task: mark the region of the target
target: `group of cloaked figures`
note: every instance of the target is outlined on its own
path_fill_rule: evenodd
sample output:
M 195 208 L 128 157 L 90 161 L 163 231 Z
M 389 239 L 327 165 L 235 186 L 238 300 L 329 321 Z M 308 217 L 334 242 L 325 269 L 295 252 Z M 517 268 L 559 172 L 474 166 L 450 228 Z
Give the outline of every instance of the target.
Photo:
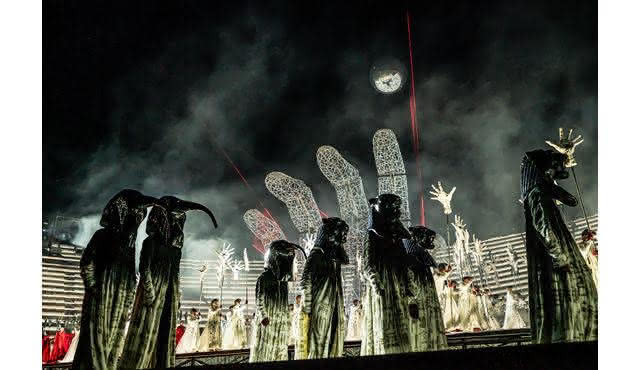
M 184 237 L 182 231 L 187 211 L 197 209 L 207 212 L 217 227 L 213 214 L 204 206 L 172 197 L 152 198 L 132 190 L 124 190 L 111 199 L 103 213 L 100 230 L 95 233 L 83 254 L 80 265 L 85 288 L 79 343 L 73 365 L 74 369 L 156 368 L 172 367 L 175 361 L 176 323 L 179 301 L 179 264 Z M 423 226 L 407 227 L 401 222 L 401 198 L 392 194 L 382 194 L 371 200 L 367 240 L 363 246 L 361 277 L 363 281 L 361 337 L 361 355 L 372 355 L 434 350 L 446 348 L 445 324 L 432 269 L 439 267 L 427 250 L 434 249 L 435 232 Z M 529 290 L 530 323 L 533 343 L 597 340 L 597 291 L 590 270 L 564 221 L 556 202 L 576 207 L 577 199 L 555 183 L 569 176 L 565 166 L 566 155 L 549 150 L 535 150 L 525 154 L 521 167 L 521 191 L 524 202 Z M 313 247 L 307 256 L 303 248 L 284 239 L 271 242 L 265 255 L 265 269 L 256 282 L 256 306 L 250 350 L 250 362 L 286 360 L 291 328 L 288 283 L 293 277 L 293 264 L 296 250 L 300 250 L 306 259 L 301 280 L 302 297 L 295 346 L 295 359 L 338 357 L 342 355 L 346 331 L 341 266 L 350 263 L 344 248 L 349 227 L 342 219 L 333 217 L 323 219 Z M 137 229 L 144 217 L 148 206 L 153 206 L 147 222 L 147 237 L 143 243 L 140 261 L 140 280 L 136 288 L 134 245 Z M 132 304 L 131 321 L 125 338 L 126 315 Z

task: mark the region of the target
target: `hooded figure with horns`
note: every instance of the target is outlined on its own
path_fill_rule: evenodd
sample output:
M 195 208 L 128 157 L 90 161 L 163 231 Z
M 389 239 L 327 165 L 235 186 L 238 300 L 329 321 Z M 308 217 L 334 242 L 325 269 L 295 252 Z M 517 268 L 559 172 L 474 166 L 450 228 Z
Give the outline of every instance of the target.
M 80 271 L 85 290 L 82 309 L 80 334 L 72 368 L 100 370 L 107 369 L 115 369 L 124 344 L 125 327 L 129 310 L 133 302 L 136 287 L 135 254 L 135 243 L 139 226 L 146 216 L 146 207 L 159 204 L 157 199 L 146 196 L 136 190 L 126 189 L 116 194 L 107 204 L 103 211 L 100 223 L 101 228 L 95 232 L 84 251 L 80 260 Z
M 283 361 L 288 359 L 288 343 L 290 328 L 290 317 L 288 307 L 288 282 L 293 279 L 293 261 L 296 249 L 300 249 L 304 255 L 304 249 L 295 244 L 282 240 L 276 240 L 270 244 L 265 257 L 265 271 L 257 278 L 255 295 L 257 306 L 253 326 L 253 338 L 251 342 L 249 362 Z
M 341 272 L 341 265 L 350 263 L 343 244 L 347 241 L 349 227 L 342 219 L 335 217 L 323 219 L 314 245 L 305 264 L 302 276 L 303 304 L 300 320 L 300 329 L 299 340 L 296 344 L 296 359 L 308 359 L 338 357 L 342 355 L 345 335 L 344 310 L 344 299 Z
M 521 166 L 521 193 L 524 203 L 526 226 L 526 246 L 528 270 L 530 319 L 533 343 L 549 343 L 593 340 L 597 340 L 597 291 L 589 270 L 555 202 L 555 200 L 572 207 L 577 205 L 577 199 L 555 183 L 555 179 L 565 179 L 569 176 L 564 164 L 567 158 L 565 155 L 548 150 L 534 150 L 525 154 Z
M 212 220 L 214 227 L 218 225 L 211 211 L 201 204 L 182 200 L 170 196 L 160 198 L 161 207 L 156 206 L 151 210 L 147 224 L 147 237 L 143 243 L 140 259 L 140 282 L 138 286 L 124 352 L 119 363 L 119 368 L 164 368 L 173 367 L 175 362 L 176 320 L 179 310 L 179 270 L 184 238 L 183 230 L 187 211 L 198 210 L 205 212 Z
M 411 318 L 409 322 L 412 350 L 418 352 L 442 349 L 447 347 L 443 317 L 434 278 L 431 271 L 432 267 L 437 268 L 436 262 L 428 251 L 435 248 L 435 243 L 446 244 L 434 231 L 422 226 L 409 227 L 412 237 L 404 241 L 408 257 L 409 286 L 412 292 L 414 300 L 418 307 L 418 319 Z
M 408 277 L 406 265 L 407 256 L 402 239 L 410 239 L 411 235 L 400 220 L 402 200 L 399 196 L 391 194 L 382 194 L 370 200 L 371 212 L 368 230 L 368 240 L 364 247 L 364 253 L 363 274 L 366 279 L 365 293 L 363 301 L 364 319 L 364 324 L 361 348 L 361 355 L 376 355 L 411 352 L 411 346 L 409 326 L 409 317 L 418 318 L 417 307 L 414 303 L 409 308 L 409 301 L 411 294 L 408 284 Z

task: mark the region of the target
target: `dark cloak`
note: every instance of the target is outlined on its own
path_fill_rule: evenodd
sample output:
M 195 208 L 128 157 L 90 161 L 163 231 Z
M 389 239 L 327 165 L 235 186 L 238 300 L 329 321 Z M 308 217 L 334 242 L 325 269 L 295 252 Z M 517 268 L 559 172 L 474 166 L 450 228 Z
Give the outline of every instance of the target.
M 103 211 L 100 223 L 102 228 L 95 232 L 84 251 L 80 261 L 80 271 L 85 289 L 81 319 L 81 327 L 72 369 L 115 369 L 124 343 L 124 333 L 128 312 L 132 304 L 136 286 L 135 259 L 135 244 L 138 227 L 146 215 L 146 207 L 156 203 L 156 199 L 145 196 L 134 190 L 126 189 L 115 195 L 108 203 Z
M 199 209 L 208 213 L 216 226 L 216 222 L 210 211 L 203 206 L 196 203 L 182 201 L 174 197 L 162 197 L 160 201 L 164 208 L 154 207 L 150 213 L 147 228 L 148 237 L 143 243 L 140 259 L 140 278 L 124 351 L 119 367 L 124 369 L 135 368 L 166 368 L 175 366 L 176 332 L 176 321 L 179 314 L 180 288 L 179 281 L 179 272 L 182 248 L 184 241 L 183 227 L 186 221 L 186 210 Z
M 370 201 L 372 208 L 369 227 L 368 240 L 364 246 L 363 267 L 363 274 L 366 279 L 365 292 L 363 299 L 364 325 L 361 349 L 361 355 L 372 355 L 398 353 L 403 353 L 411 351 L 409 326 L 409 298 L 411 294 L 408 285 L 408 276 L 406 266 L 407 254 L 402 240 L 412 237 L 400 220 L 401 198 L 391 194 L 383 194 Z
M 296 359 L 305 359 L 338 357 L 342 355 L 345 335 L 344 310 L 344 298 L 341 273 L 341 265 L 349 262 L 344 246 L 349 228 L 345 222 L 338 218 L 324 218 L 315 243 L 305 264 L 301 281 L 304 303 L 302 308 L 300 341 L 296 348 Z
M 253 326 L 253 338 L 250 350 L 249 362 L 284 361 L 288 359 L 288 344 L 290 325 L 290 317 L 288 309 L 288 282 L 292 280 L 293 261 L 295 249 L 302 249 L 298 246 L 283 240 L 278 240 L 271 243 L 265 256 L 265 270 L 259 277 L 256 283 L 256 312 Z
M 568 174 L 562 164 L 565 156 L 549 151 L 537 150 L 525 154 L 521 167 L 521 192 L 524 203 L 526 226 L 526 246 L 528 271 L 530 319 L 533 343 L 547 343 L 592 340 L 597 340 L 597 299 L 597 291 L 589 270 L 555 202 L 556 199 L 569 206 L 574 206 L 578 203 L 573 196 L 554 183 L 554 178 L 566 178 Z
M 411 239 L 406 239 L 404 243 L 408 256 L 407 263 L 409 279 L 409 287 L 413 296 L 413 302 L 418 306 L 418 317 L 409 319 L 409 327 L 411 334 L 411 340 L 412 350 L 418 352 L 447 348 L 444 323 L 437 291 L 431 268 L 436 268 L 437 265 L 428 250 L 434 248 L 433 240 L 437 233 L 423 226 L 409 227 L 412 235 Z

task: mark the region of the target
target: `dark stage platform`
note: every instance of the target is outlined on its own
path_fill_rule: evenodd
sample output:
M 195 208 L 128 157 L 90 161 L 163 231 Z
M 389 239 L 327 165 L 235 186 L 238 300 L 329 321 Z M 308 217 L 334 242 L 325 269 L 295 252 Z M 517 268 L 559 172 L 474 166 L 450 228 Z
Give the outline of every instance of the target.
M 559 370 L 565 369 L 578 370 L 597 369 L 597 342 L 586 342 L 545 345 L 529 345 L 459 349 L 443 351 L 379 356 L 355 357 L 321 360 L 289 361 L 250 364 L 246 363 L 229 364 L 223 365 L 188 366 L 178 367 L 178 369 L 201 369 L 206 368 L 224 370 L 287 370 L 292 369 L 317 370 L 377 370 L 404 369 L 408 370 L 427 369 L 448 370 L 485 369 L 489 370 L 504 369 Z

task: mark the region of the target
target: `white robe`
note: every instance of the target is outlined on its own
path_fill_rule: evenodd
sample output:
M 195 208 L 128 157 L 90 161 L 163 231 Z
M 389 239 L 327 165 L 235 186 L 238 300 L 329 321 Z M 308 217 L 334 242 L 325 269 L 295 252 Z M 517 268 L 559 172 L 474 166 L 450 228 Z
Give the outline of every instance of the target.
M 199 347 L 200 340 L 199 327 L 200 318 L 193 318 L 190 314 L 187 318 L 187 323 L 186 328 L 184 334 L 181 339 L 176 348 L 176 354 L 187 353 L 193 353 L 198 351 Z
M 75 332 L 75 333 L 68 350 L 64 357 L 61 361 L 58 361 L 61 363 L 72 362 L 74 357 L 78 342 L 79 338 L 79 335 L 80 331 L 78 330 L 73 332 Z
M 452 289 L 454 288 L 447 287 L 444 291 L 444 301 L 443 318 L 445 326 L 445 331 L 452 331 L 460 329 L 459 322 L 459 311 L 458 307 L 459 291 Z
M 477 296 L 472 291 L 471 283 L 467 284 L 463 284 L 461 288 L 459 302 L 458 302 L 460 326 L 463 331 L 472 331 L 477 328 L 483 329 L 483 325 L 479 309 Z
M 485 294 L 480 296 L 481 311 L 484 315 L 485 320 L 486 320 L 488 327 L 487 329 L 491 330 L 495 330 L 500 329 L 500 326 L 493 314 L 491 313 L 492 304 L 489 297 Z
M 433 276 L 435 284 L 436 290 L 442 308 L 444 311 L 445 304 L 446 292 L 448 289 L 446 286 L 446 282 L 451 274 L 451 271 L 440 274 L 434 268 Z
M 235 305 L 232 310 L 223 333 L 222 344 L 222 349 L 239 349 L 247 347 L 247 337 L 245 323 L 244 312 L 246 308 L 246 305 Z
M 361 335 L 363 312 L 361 305 L 355 306 L 352 305 L 350 308 L 348 322 L 347 330 L 346 339 L 351 341 L 360 340 Z
M 591 271 L 591 274 L 597 289 L 599 284 L 598 277 L 599 274 L 598 269 L 598 257 L 593 254 L 595 246 L 592 240 L 587 242 L 583 242 L 579 244 L 579 248 L 582 255 Z
M 505 316 L 504 318 L 503 329 L 517 329 L 524 328 L 526 325 L 520 314 L 519 314 L 513 294 L 507 291 L 505 303 Z

